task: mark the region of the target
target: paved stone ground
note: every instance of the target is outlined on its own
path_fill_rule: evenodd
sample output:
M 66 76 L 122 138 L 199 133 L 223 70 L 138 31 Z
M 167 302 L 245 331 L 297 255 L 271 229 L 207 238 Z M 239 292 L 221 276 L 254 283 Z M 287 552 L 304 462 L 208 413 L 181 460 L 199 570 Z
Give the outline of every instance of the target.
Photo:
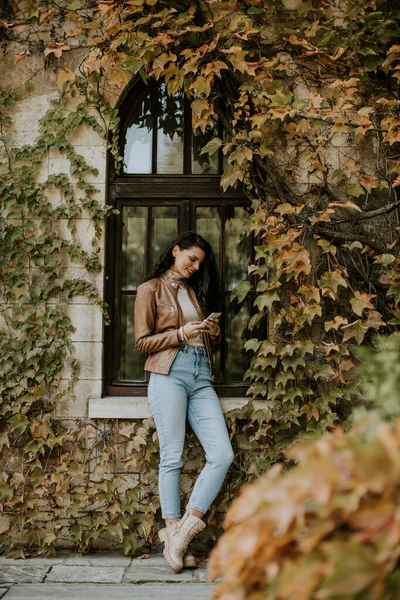
M 161 554 L 152 555 L 148 558 L 130 558 L 117 551 L 105 551 L 83 556 L 69 552 L 60 552 L 54 557 L 40 557 L 16 560 L 8 558 L 4 555 L 0 556 L 0 599 L 9 600 L 100 600 L 167 600 L 211 600 L 214 585 L 207 583 L 206 565 L 202 562 L 197 569 L 185 569 L 177 575 L 169 567 Z

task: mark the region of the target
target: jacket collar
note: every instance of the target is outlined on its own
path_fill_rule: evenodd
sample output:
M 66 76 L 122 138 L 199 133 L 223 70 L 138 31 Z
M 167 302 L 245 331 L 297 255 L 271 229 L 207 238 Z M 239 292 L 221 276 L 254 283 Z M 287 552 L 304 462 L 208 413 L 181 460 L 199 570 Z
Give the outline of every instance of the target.
M 176 290 L 178 290 L 180 286 L 185 287 L 187 286 L 185 279 L 182 276 L 175 272 L 171 270 L 168 270 L 163 273 L 161 277 L 165 283 L 169 286 Z

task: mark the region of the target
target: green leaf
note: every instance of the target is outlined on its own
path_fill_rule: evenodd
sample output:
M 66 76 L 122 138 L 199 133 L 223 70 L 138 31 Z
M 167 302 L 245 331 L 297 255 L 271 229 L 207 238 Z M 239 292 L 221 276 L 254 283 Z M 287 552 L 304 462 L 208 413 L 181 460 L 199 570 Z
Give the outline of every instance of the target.
M 365 191 L 360 184 L 356 183 L 358 184 L 348 184 L 346 190 L 349 195 L 353 197 L 358 197 L 365 194 Z
M 224 191 L 226 191 L 228 187 L 236 187 L 237 182 L 243 180 L 244 176 L 244 171 L 234 165 L 230 165 L 228 169 L 224 173 L 221 179 L 221 185 Z
M 326 380 L 331 379 L 334 375 L 335 373 L 331 366 L 327 364 L 323 364 L 314 374 L 314 378 L 317 379 L 321 379 Z
M 200 153 L 200 155 L 207 154 L 211 156 L 212 155 L 220 148 L 223 143 L 223 142 L 220 138 L 216 137 L 217 138 L 214 138 L 205 145 L 202 149 Z
M 232 290 L 230 298 L 230 302 L 231 302 L 235 299 L 237 299 L 239 303 L 243 302 L 243 301 L 247 295 L 251 288 L 251 283 L 246 280 L 241 282 Z
M 260 341 L 256 338 L 252 338 L 245 343 L 244 348 L 246 351 L 250 350 L 254 352 L 256 352 L 260 347 L 262 343 L 261 341 Z
M 261 312 L 265 308 L 271 309 L 274 302 L 280 301 L 280 297 L 276 289 L 274 289 L 257 297 L 254 302 L 254 306 L 257 306 Z

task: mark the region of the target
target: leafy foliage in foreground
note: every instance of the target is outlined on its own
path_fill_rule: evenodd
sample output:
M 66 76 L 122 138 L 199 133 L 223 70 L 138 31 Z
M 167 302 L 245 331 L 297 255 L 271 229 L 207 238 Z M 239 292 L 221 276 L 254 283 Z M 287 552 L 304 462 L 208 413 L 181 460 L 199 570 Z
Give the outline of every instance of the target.
M 398 507 L 400 500 L 400 418 L 389 424 L 381 419 L 378 412 L 366 414 L 345 434 L 340 427 L 314 441 L 297 445 L 289 451 L 289 456 L 298 462 L 295 468 L 283 475 L 281 465 L 276 465 L 256 482 L 244 488 L 227 513 L 225 521 L 226 532 L 220 539 L 210 558 L 210 577 L 222 576 L 214 596 L 223 600 L 309 600 L 342 598 L 356 600 L 394 600 L 398 597 L 400 582 L 400 524 Z M 400 337 L 378 341 L 380 351 L 375 355 L 363 351 L 366 361 L 381 365 L 381 371 L 374 370 L 368 377 L 368 386 L 379 390 L 379 383 L 385 381 L 386 388 L 397 401 L 397 414 L 399 410 L 399 387 L 395 387 L 400 373 Z M 376 396 L 376 406 L 387 415 L 385 398 Z
M 56 80 L 62 95 L 80 85 L 88 101 L 69 114 L 63 102 L 51 108 L 35 147 L 14 148 L 10 123 L 12 98 L 6 91 L 1 102 L 1 142 L 7 146 L 0 179 L 2 196 L 1 247 L 3 257 L 1 279 L 3 405 L 1 427 L 4 470 L 0 490 L 4 539 L 21 554 L 27 545 L 46 553 L 62 540 L 72 541 L 81 551 L 108 536 L 130 553 L 153 539 L 158 503 L 154 500 L 156 443 L 151 423 L 136 423 L 120 447 L 118 431 L 127 425 L 110 423 L 105 427 L 83 422 L 65 426 L 52 416 L 66 361 L 77 375 L 77 364 L 71 359 L 73 326 L 66 314 L 67 303 L 79 294 L 101 302 L 92 286 L 65 276 L 64 262 L 96 270 L 101 226 L 109 210 L 94 203 L 95 192 L 87 182 L 92 168 L 75 150 L 70 138 L 83 123 L 99 132 L 98 121 L 91 118 L 90 105 L 100 107 L 104 137 L 117 128 L 116 111 L 104 111 L 101 93 L 117 92 L 134 78 L 165 80 L 170 96 L 181 90 L 191 99 L 194 132 L 208 131 L 218 116 L 226 130 L 224 139 L 214 138 L 202 152 L 224 152 L 228 165 L 221 182 L 224 189 L 243 183 L 252 203 L 249 231 L 258 236 L 255 263 L 249 267 L 249 279 L 233 290 L 232 301 L 244 302 L 255 292 L 254 312 L 248 326 L 254 337 L 245 346 L 253 358 L 247 376 L 251 398 L 267 398 L 264 409 L 253 410 L 252 404 L 228 418 L 238 446 L 236 467 L 230 487 L 235 493 L 241 482 L 267 469 L 298 436 L 321 432 L 346 419 L 354 394 L 352 346 L 368 340 L 372 331 L 399 327 L 400 271 L 397 188 L 400 183 L 398 93 L 400 47 L 396 43 L 400 13 L 395 2 L 376 0 L 337 2 L 329 0 L 238 0 L 189 2 L 157 0 L 46 1 L 22 0 L 0 6 L 0 35 L 7 55 L 15 51 L 18 66 L 41 57 L 47 70 L 63 61 Z M 50 150 L 66 158 L 77 181 L 74 188 L 64 173 L 39 184 L 34 177 Z M 93 218 L 94 252 L 84 252 L 74 232 L 83 209 Z M 71 50 L 81 52 L 82 61 L 75 73 L 69 60 Z M 60 218 L 67 222 L 68 236 L 61 235 L 56 224 Z M 48 201 L 56 190 L 62 197 L 58 209 Z M 134 483 L 124 473 L 125 466 L 140 474 Z M 211 537 L 218 528 L 214 513 L 209 514 Z M 268 336 L 258 328 L 268 313 Z M 122 466 L 118 463 L 122 446 L 126 452 Z M 188 480 L 199 470 L 193 463 Z M 118 164 L 116 145 L 111 148 Z

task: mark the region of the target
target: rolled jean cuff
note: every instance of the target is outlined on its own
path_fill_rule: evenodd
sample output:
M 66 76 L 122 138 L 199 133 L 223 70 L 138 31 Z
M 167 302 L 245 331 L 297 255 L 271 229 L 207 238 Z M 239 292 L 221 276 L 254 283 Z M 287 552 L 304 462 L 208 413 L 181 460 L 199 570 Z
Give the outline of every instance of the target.
M 190 504 L 188 504 L 186 508 L 186 509 L 190 509 L 198 511 L 204 513 L 202 514 L 206 514 L 209 508 L 210 507 L 205 508 L 201 508 L 197 506 L 194 506 Z
M 162 515 L 162 517 L 164 520 L 167 519 L 179 519 L 179 521 L 182 517 L 182 514 L 177 514 L 175 515 Z

